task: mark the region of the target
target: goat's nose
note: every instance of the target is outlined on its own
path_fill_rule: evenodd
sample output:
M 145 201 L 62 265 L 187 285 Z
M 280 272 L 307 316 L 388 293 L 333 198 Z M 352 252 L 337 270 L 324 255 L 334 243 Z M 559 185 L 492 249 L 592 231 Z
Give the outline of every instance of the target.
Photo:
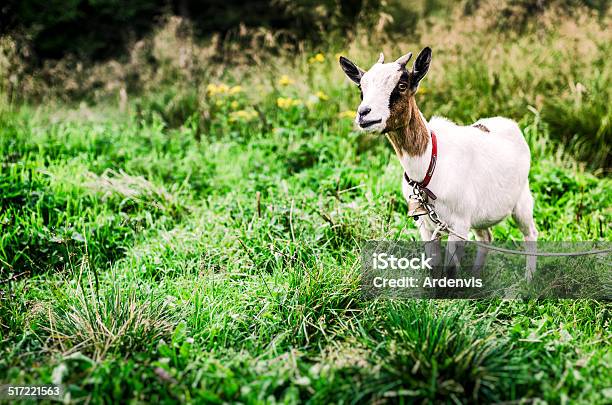
M 362 118 L 371 112 L 371 108 L 368 106 L 362 106 L 358 108 L 358 113 Z

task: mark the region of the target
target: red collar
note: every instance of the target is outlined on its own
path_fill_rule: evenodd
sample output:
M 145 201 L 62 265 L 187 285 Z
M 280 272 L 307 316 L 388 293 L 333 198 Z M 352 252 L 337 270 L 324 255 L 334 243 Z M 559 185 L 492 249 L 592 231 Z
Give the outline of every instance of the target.
M 426 173 L 424 178 L 421 182 L 417 182 L 410 179 L 404 171 L 404 176 L 409 185 L 415 185 L 415 184 L 425 191 L 428 196 L 435 200 L 436 198 L 435 194 L 427 188 L 435 169 L 437 158 L 437 141 L 435 133 L 431 130 L 432 147 L 431 156 L 429 166 Z

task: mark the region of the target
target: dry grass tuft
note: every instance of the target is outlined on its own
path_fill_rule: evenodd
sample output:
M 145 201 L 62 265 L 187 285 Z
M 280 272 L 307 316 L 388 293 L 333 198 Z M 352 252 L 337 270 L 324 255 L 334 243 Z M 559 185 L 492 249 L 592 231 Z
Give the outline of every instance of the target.
M 81 266 L 81 273 L 76 285 L 73 283 L 62 290 L 62 294 L 47 311 L 46 318 L 42 320 L 43 329 L 47 334 L 47 346 L 52 350 L 59 350 L 65 354 L 81 352 L 98 361 L 110 354 L 123 354 L 148 350 L 161 339 L 170 335 L 175 325 L 165 302 L 151 292 L 140 291 L 138 286 L 133 284 L 121 285 L 117 282 L 96 288 L 96 282 L 90 278 L 84 282 L 82 272 L 87 266 L 85 259 Z
M 122 198 L 122 206 L 129 202 L 146 206 L 158 210 L 173 212 L 179 212 L 186 209 L 176 196 L 167 191 L 165 187 L 157 185 L 148 180 L 142 176 L 133 176 L 126 173 L 122 170 L 118 171 L 107 169 L 99 176 L 92 173 L 88 173 L 89 180 L 85 183 L 87 187 L 101 194 L 103 199 L 118 197 Z

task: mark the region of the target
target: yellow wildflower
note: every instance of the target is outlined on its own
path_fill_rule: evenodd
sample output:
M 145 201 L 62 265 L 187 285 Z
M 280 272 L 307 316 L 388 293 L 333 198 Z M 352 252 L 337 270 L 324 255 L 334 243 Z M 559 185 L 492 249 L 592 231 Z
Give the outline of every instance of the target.
M 208 93 L 211 93 L 216 91 L 216 85 L 212 83 L 211 83 L 207 85 L 207 89 L 206 87 Z
M 283 97 L 278 97 L 276 103 L 279 108 L 288 108 L 287 99 Z
M 239 85 L 238 85 L 231 87 L 229 90 L 229 94 L 236 94 L 242 92 L 242 87 Z
M 339 118 L 349 118 L 351 119 L 355 117 L 355 112 L 350 110 L 346 110 L 348 111 L 343 111 L 338 114 Z
M 238 101 L 234 101 L 236 100 L 232 101 L 230 105 L 232 109 L 235 109 L 239 107 L 239 105 Z
M 301 100 L 297 99 L 293 99 L 289 97 L 285 98 L 284 97 L 280 97 L 278 98 L 277 99 L 277 106 L 280 108 L 286 109 L 290 108 L 294 106 L 297 106 L 302 104 Z
M 293 81 L 288 75 L 283 75 L 279 78 L 278 83 L 279 85 L 283 86 L 287 86 L 294 83 L 294 79 Z
M 325 56 L 321 53 L 317 53 L 317 54 L 310 58 L 309 58 L 308 62 L 311 64 L 316 63 L 323 63 L 325 60 Z
M 420 86 L 417 91 L 418 94 L 426 94 L 428 92 L 426 88 L 421 86 Z
M 213 83 L 211 83 L 207 85 L 207 93 L 212 96 L 219 94 L 224 94 L 228 92 L 229 91 L 229 87 L 225 84 L 221 84 L 217 85 Z
M 258 115 L 256 111 L 252 110 L 240 110 L 230 113 L 229 120 L 231 122 L 239 121 L 240 120 L 245 121 L 249 121 L 257 117 Z
M 323 92 L 321 91 L 317 91 L 316 96 L 319 100 L 323 100 L 324 101 L 329 99 L 329 96 Z

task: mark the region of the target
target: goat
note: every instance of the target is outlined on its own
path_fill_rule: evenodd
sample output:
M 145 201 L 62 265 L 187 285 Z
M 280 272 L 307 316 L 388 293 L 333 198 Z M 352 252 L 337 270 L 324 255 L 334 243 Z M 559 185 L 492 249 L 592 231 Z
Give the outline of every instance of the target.
M 413 191 L 406 177 L 418 182 L 427 181 L 427 190 L 431 197 L 430 202 L 441 220 L 460 235 L 466 235 L 472 228 L 478 241 L 488 244 L 492 239 L 490 228 L 511 214 L 522 232 L 528 250 L 534 249 L 538 234 L 533 217 L 534 202 L 529 188 L 530 150 L 517 123 L 507 118 L 499 117 L 481 119 L 471 126 L 460 126 L 442 117 L 434 117 L 428 122 L 418 108 L 415 99 L 419 84 L 429 70 L 432 52 L 427 46 L 418 54 L 411 71 L 405 68 L 413 53 L 409 53 L 390 63 L 384 63 L 383 53 L 367 73 L 342 55 L 338 60 L 347 77 L 359 86 L 361 100 L 354 123 L 360 130 L 385 134 L 397 155 L 404 171 L 402 183 L 403 196 L 408 200 Z M 460 238 L 450 233 L 447 246 L 446 265 L 450 265 L 449 256 L 457 263 L 463 246 Z M 435 237 L 435 224 L 426 216 L 420 216 L 417 221 L 421 239 L 428 241 Z M 531 279 L 536 267 L 536 256 L 528 256 L 526 278 Z M 475 266 L 479 270 L 484 264 L 487 250 L 479 246 Z M 437 158 L 432 169 L 432 132 L 437 144 Z

